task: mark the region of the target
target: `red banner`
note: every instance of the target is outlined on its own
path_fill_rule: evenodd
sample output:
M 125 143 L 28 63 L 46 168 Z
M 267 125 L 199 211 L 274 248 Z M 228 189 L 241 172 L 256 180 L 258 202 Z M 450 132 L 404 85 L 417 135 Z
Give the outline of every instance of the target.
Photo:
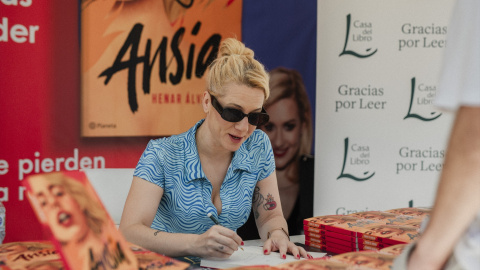
M 28 0 L 0 0 L 0 59 L 2 75 L 0 81 L 0 107 L 2 111 L 0 119 L 0 199 L 6 207 L 6 237 L 4 242 L 42 240 L 46 239 L 26 197 L 26 192 L 20 183 L 29 175 L 46 172 L 92 168 L 134 168 L 151 137 L 146 136 L 165 132 L 143 130 L 132 133 L 82 134 L 82 122 L 89 123 L 82 115 L 86 102 L 82 103 L 80 45 L 85 41 L 80 32 L 80 7 L 71 1 L 57 0 L 50 1 Z M 207 25 L 215 24 L 208 19 L 202 20 L 199 28 L 193 12 L 186 10 L 176 10 L 174 6 L 164 6 L 170 10 L 168 20 L 173 20 L 169 31 L 167 56 L 173 58 L 170 44 L 174 35 L 183 27 L 186 33 L 180 48 L 187 68 L 190 45 L 196 45 L 194 56 L 195 60 L 204 43 L 216 30 L 208 30 Z M 81 1 L 82 9 L 100 4 L 114 3 L 115 7 L 104 17 L 111 18 L 130 15 L 124 11 L 139 12 L 143 4 L 167 1 L 93 1 Z M 159 101 L 165 101 L 173 86 L 169 83 L 166 91 L 161 84 L 153 83 L 150 94 L 141 94 L 142 88 L 140 81 L 137 90 L 142 110 L 149 107 L 160 108 Z M 197 12 L 203 10 L 202 16 L 211 17 L 212 13 L 228 6 L 235 7 L 236 19 L 240 18 L 242 2 L 238 1 L 194 1 L 199 4 L 190 10 Z M 114 29 L 115 36 L 121 41 L 125 39 L 138 22 L 155 25 L 163 19 L 152 16 L 145 16 L 145 21 L 125 20 L 128 24 L 115 26 L 125 30 Z M 165 33 L 154 34 L 155 27 L 147 27 L 139 47 L 139 55 L 144 55 L 147 40 L 152 39 L 151 51 L 152 59 Z M 117 91 L 121 97 L 127 98 L 127 71 L 122 71 L 112 76 L 112 86 L 124 85 Z M 112 56 L 102 70 L 113 64 L 120 47 L 109 48 L 122 42 L 105 43 L 107 47 L 95 42 L 91 46 L 97 45 L 104 50 L 108 48 L 107 56 Z M 187 110 L 189 114 L 180 119 L 189 123 L 201 118 L 202 114 Z M 140 123 L 153 126 L 158 119 L 155 111 L 149 111 L 150 116 L 137 121 L 153 121 L 151 124 Z M 194 88 L 186 78 L 186 68 L 182 77 L 189 87 L 200 93 L 205 88 L 198 87 L 199 77 Z M 119 107 L 129 103 L 104 96 L 104 101 L 115 101 Z M 240 38 L 240 22 L 232 25 L 236 30 L 230 33 Z M 162 113 L 170 118 L 182 109 Z M 168 73 L 176 73 L 176 64 L 169 65 Z M 158 82 L 158 70 L 153 69 L 152 76 Z M 140 66 L 137 70 L 138 77 L 142 79 L 143 70 Z M 128 5 L 129 9 L 116 9 L 117 5 Z M 91 30 L 106 30 L 93 24 Z M 143 5 L 143 11 L 157 14 Z M 175 132 L 186 128 L 177 124 Z M 101 113 L 103 108 L 101 103 L 96 110 Z M 186 37 L 196 31 L 200 31 L 191 38 Z M 95 123 L 106 124 L 111 122 L 102 120 Z M 185 103 L 188 96 L 183 94 L 181 98 Z M 105 76 L 98 80 L 103 84 Z M 155 61 L 158 66 L 160 54 Z M 104 130 L 109 128 L 94 126 Z

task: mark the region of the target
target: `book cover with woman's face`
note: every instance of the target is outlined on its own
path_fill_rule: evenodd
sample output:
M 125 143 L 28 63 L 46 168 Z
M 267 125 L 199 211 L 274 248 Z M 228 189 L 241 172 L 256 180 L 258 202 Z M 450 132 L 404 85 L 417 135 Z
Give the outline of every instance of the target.
M 57 172 L 53 173 L 33 175 L 27 178 L 26 184 L 29 200 L 42 225 L 60 254 L 67 269 L 124 269 L 138 269 L 135 256 L 113 222 L 87 178 L 83 172 Z

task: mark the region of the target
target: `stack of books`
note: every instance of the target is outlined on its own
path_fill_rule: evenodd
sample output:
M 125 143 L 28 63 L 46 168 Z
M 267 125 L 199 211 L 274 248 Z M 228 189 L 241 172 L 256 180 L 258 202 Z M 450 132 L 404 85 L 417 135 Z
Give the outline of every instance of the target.
M 430 208 L 416 208 L 401 208 L 384 211 L 370 211 L 355 213 L 347 215 L 328 215 L 309 218 L 304 220 L 305 245 L 318 248 L 325 251 L 338 254 L 355 251 L 370 250 L 378 250 L 399 244 L 406 244 L 411 242 L 418 238 L 421 224 L 426 216 L 428 216 L 431 210 Z

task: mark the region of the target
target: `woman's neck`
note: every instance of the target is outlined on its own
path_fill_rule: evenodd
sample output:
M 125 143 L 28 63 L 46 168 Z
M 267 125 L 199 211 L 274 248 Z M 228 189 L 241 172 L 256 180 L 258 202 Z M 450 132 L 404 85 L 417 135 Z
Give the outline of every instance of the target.
M 279 190 L 292 187 L 293 186 L 298 186 L 299 180 L 298 166 L 298 162 L 291 162 L 287 167 L 282 170 L 276 170 L 277 180 Z
M 197 147 L 198 153 L 202 156 L 207 158 L 211 160 L 225 160 L 226 158 L 231 159 L 233 152 L 223 149 L 214 136 L 210 132 L 205 122 L 197 129 L 195 136 Z

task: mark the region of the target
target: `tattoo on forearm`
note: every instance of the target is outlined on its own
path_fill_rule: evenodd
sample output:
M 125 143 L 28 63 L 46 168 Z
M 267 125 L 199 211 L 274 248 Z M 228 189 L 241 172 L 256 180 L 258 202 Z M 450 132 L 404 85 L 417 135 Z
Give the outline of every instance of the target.
M 260 206 L 264 202 L 264 198 L 262 194 L 260 194 L 260 189 L 259 187 L 255 187 L 252 200 L 252 207 L 255 219 L 259 218 L 259 214 L 258 210 Z
M 266 211 L 275 209 L 277 205 L 276 201 L 275 201 L 273 196 L 271 194 L 267 194 L 267 199 L 265 200 L 264 196 L 260 193 L 260 189 L 259 187 L 255 187 L 255 188 L 252 200 L 252 206 L 255 219 L 259 218 L 260 212 L 259 214 L 259 209 L 263 208 Z
M 263 206 L 265 210 L 272 210 L 276 208 L 277 204 L 272 195 L 270 194 L 268 194 L 267 197 L 267 201 Z
M 157 236 L 158 233 L 162 231 L 158 230 L 154 232 L 154 236 Z

